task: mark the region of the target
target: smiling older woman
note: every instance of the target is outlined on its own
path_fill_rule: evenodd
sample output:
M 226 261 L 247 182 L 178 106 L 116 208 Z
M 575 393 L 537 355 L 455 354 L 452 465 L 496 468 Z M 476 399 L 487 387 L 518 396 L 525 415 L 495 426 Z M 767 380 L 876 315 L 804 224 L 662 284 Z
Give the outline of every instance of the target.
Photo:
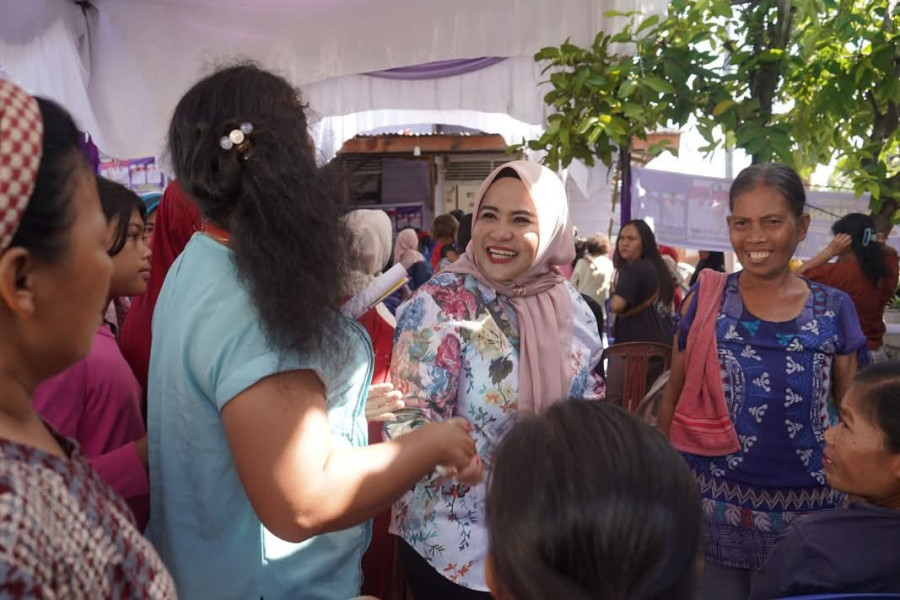
M 493 171 L 480 188 L 474 212 L 473 237 L 459 261 L 424 285 L 398 312 L 397 336 L 392 359 L 393 384 L 402 391 L 407 408 L 398 414 L 398 421 L 387 425 L 388 433 L 397 435 L 427 422 L 461 416 L 472 424 L 480 458 L 489 472 L 497 444 L 521 414 L 537 412 L 556 402 L 572 398 L 600 399 L 604 394 L 603 381 L 593 374 L 602 349 L 595 320 L 586 303 L 554 266 L 572 262 L 574 246 L 564 187 L 554 173 L 537 164 L 517 160 Z M 437 474 L 422 480 L 394 506 L 392 531 L 405 540 L 402 550 L 414 595 L 425 598 L 488 598 L 483 565 L 488 544 L 484 520 L 485 485 L 471 487 Z
M 744 269 L 728 276 L 707 270 L 700 273 L 698 289 L 685 301 L 674 341 L 671 377 L 660 409 L 659 423 L 694 471 L 701 493 L 704 509 L 703 543 L 706 563 L 699 597 L 703 600 L 744 600 L 749 597 L 752 583 L 780 533 L 800 514 L 831 510 L 843 500 L 827 486 L 823 463 L 824 435 L 860 361 L 864 364 L 868 357 L 853 302 L 844 292 L 797 277 L 788 266 L 799 243 L 805 238 L 810 218 L 805 210 L 805 192 L 799 175 L 785 164 L 756 164 L 740 172 L 730 191 L 729 233 L 733 248 Z M 721 411 L 698 411 L 697 397 L 714 398 Z

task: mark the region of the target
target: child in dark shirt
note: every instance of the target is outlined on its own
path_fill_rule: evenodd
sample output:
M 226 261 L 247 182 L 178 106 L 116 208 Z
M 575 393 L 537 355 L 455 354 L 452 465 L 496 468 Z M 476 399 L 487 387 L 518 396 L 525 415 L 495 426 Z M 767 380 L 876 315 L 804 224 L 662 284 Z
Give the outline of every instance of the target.
M 900 593 L 900 360 L 871 366 L 857 375 L 840 404 L 840 422 L 825 433 L 824 471 L 829 484 L 835 489 L 847 493 L 853 500 L 846 509 L 799 518 L 779 540 L 755 582 L 751 600 L 762 600 L 806 594 L 870 592 L 875 593 Z

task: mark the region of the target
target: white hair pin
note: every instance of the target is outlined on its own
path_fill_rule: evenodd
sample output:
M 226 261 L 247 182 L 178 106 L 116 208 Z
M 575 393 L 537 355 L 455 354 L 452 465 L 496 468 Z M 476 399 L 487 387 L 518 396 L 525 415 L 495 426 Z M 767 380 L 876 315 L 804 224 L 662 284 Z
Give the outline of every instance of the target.
M 220 147 L 224 150 L 229 150 L 236 146 L 241 150 L 243 145 L 248 141 L 247 136 L 253 132 L 253 126 L 250 122 L 245 122 L 240 124 L 239 128 L 232 129 L 229 134 L 220 138 Z

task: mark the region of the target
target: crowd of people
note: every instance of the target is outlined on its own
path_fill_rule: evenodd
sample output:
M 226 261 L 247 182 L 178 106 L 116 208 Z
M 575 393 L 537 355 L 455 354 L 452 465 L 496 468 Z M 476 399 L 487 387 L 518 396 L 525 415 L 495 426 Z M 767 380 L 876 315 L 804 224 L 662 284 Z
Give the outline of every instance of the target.
M 614 243 L 600 233 L 576 241 L 562 180 L 541 164 L 517 159 L 497 167 L 481 184 L 471 213 L 438 214 L 430 231 L 395 230 L 386 212 L 346 208 L 328 170 L 317 166 L 302 95 L 283 78 L 249 63 L 219 69 L 192 86 L 174 108 L 166 148 L 176 177 L 163 194 L 143 197 L 94 173 L 82 154 L 77 126 L 63 107 L 0 80 L 0 416 L 0 590 L 10 597 L 135 598 L 395 599 L 401 591 L 418 600 L 590 598 L 664 600 L 760 600 L 827 592 L 900 592 L 900 366 L 884 352 L 882 314 L 897 290 L 898 256 L 878 238 L 870 217 L 853 214 L 836 221 L 830 245 L 794 270 L 791 261 L 809 226 L 803 183 L 793 168 L 777 163 L 756 164 L 740 172 L 730 190 L 727 226 L 740 270 L 727 274 L 723 252 L 704 252 L 689 283 L 644 220 L 625 222 Z M 648 342 L 671 347 L 671 365 L 651 363 L 646 381 L 668 378 L 652 425 L 622 408 L 624 360 L 601 360 L 605 345 Z M 408 275 L 406 285 L 353 319 L 339 309 L 395 263 Z

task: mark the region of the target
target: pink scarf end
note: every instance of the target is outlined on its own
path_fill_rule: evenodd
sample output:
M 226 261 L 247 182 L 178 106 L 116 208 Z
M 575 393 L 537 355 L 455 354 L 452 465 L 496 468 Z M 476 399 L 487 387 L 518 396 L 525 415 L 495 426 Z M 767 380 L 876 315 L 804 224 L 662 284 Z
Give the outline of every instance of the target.
M 679 451 L 702 456 L 724 456 L 739 451 L 741 447 L 734 427 L 730 417 L 726 416 L 715 418 L 691 417 L 676 412 L 673 418 L 669 437 L 672 444 Z

